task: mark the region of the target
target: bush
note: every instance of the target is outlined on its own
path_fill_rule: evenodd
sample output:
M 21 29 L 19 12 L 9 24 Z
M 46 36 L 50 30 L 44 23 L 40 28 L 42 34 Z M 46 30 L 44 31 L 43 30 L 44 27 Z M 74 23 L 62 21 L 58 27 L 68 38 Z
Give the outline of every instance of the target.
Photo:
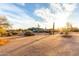
M 24 36 L 31 36 L 36 35 L 31 31 L 26 31 L 24 34 Z
M 12 36 L 13 34 L 9 32 L 8 32 L 6 36 Z
M 5 36 L 6 32 L 6 30 L 2 27 L 0 27 L 0 36 Z
M 16 31 L 8 31 L 7 36 L 17 35 L 19 33 Z
M 51 31 L 47 32 L 51 35 L 52 35 L 52 32 Z
M 62 37 L 71 38 L 73 36 L 69 35 L 62 35 Z
M 13 35 L 19 34 L 16 32 L 12 32 Z
M 64 32 L 60 32 L 60 34 L 64 34 Z

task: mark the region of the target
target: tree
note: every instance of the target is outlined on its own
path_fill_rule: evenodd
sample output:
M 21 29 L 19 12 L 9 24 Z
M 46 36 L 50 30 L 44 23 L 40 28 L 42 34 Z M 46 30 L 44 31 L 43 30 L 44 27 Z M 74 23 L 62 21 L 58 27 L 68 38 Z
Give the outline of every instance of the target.
M 4 16 L 0 16 L 0 34 L 2 37 L 5 33 L 6 35 L 6 32 L 8 28 L 10 25 L 8 22 L 6 17 Z
M 73 29 L 72 25 L 68 22 L 66 24 L 66 34 L 67 34 L 73 30 Z
M 70 23 L 68 22 L 67 22 L 65 27 L 63 29 L 64 34 L 63 37 L 68 37 L 69 38 L 73 36 L 69 35 L 69 31 L 70 32 L 72 28 L 70 27 L 72 27 Z

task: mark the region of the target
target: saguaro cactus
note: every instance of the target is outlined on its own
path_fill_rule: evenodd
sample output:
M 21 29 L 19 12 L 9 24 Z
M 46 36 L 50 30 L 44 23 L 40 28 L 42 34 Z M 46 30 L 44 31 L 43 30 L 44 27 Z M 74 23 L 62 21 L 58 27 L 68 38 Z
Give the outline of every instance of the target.
M 54 36 L 55 28 L 55 22 L 53 22 L 53 34 Z
M 38 29 L 38 33 L 40 30 L 40 25 L 38 23 L 38 28 L 37 26 Z

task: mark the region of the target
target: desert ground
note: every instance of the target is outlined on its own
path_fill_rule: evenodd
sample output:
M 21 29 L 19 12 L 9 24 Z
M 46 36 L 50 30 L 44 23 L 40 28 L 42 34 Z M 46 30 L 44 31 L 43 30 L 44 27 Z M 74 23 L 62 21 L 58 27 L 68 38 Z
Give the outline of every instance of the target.
M 3 56 L 79 56 L 79 33 L 70 33 L 69 35 L 73 36 L 68 38 L 66 37 L 67 38 L 63 37 L 62 38 L 62 34 L 58 34 L 60 33 L 54 35 L 42 34 L 41 34 L 33 36 L 28 36 L 26 37 L 22 36 L 18 36 L 4 37 L 0 37 L 2 39 L 3 38 L 4 40 L 4 38 L 9 40 L 10 42 L 5 45 L 1 46 L 0 47 L 0 55 Z

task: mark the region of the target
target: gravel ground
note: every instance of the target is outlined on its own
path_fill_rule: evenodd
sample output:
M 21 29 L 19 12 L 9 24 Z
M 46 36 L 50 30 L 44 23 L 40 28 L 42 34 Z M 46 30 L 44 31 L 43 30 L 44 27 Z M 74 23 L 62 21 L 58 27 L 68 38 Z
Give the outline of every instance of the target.
M 79 33 L 71 33 L 69 34 L 73 37 L 67 38 L 68 37 L 65 38 L 60 36 L 63 36 L 59 34 L 55 35 L 38 35 L 29 37 L 25 37 L 19 38 L 19 41 L 17 37 L 16 39 L 12 41 L 8 44 L 4 46 L 1 46 L 0 49 L 0 55 L 5 55 L 9 56 L 7 55 L 14 56 L 79 56 Z

